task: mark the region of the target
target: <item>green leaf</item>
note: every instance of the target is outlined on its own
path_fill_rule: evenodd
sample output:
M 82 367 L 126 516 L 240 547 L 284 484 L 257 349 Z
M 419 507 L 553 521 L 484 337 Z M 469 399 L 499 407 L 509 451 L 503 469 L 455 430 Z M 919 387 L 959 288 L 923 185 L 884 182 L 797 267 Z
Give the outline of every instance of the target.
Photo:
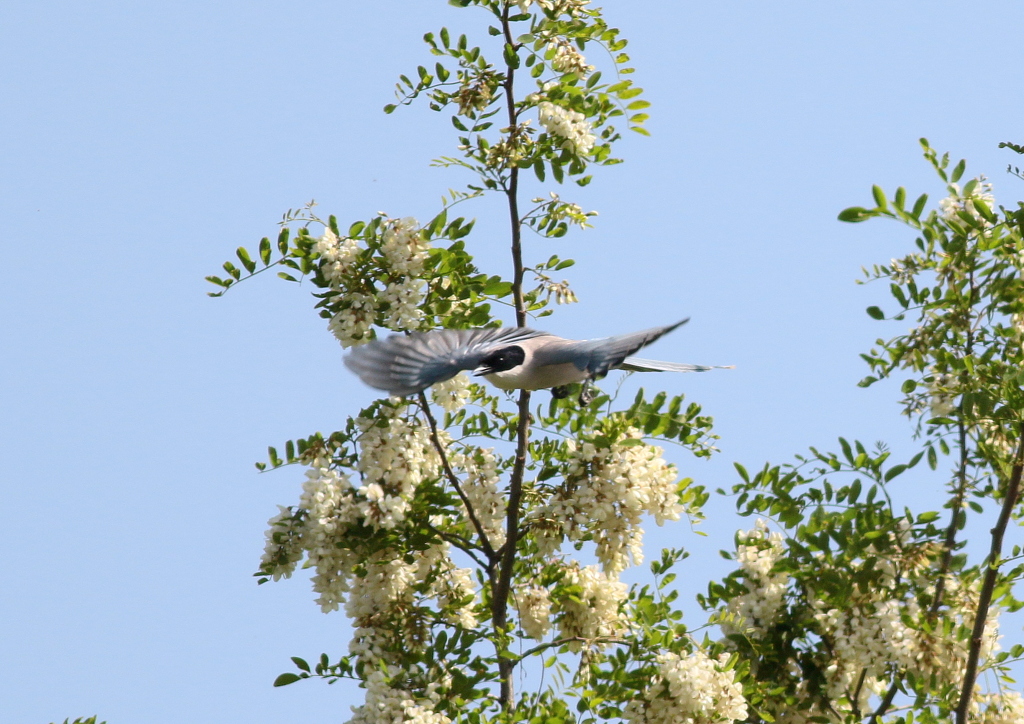
M 265 237 L 261 239 L 259 247 L 259 252 L 261 260 L 265 266 L 270 265 L 271 253 L 271 244 L 268 238 Z
M 302 677 L 293 673 L 284 673 L 276 678 L 273 684 L 274 687 L 280 687 L 288 685 L 300 680 Z
M 927 203 L 928 198 L 927 194 L 922 194 L 916 201 L 911 212 L 912 216 L 919 219 Z
M 239 258 L 239 260 L 249 273 L 251 273 L 256 270 L 256 263 L 250 257 L 248 252 L 245 247 L 240 247 L 234 252 Z
M 888 207 L 887 200 L 883 189 L 875 184 L 872 188 L 873 197 L 878 208 L 885 209 Z
M 309 664 L 304 660 L 298 657 L 291 657 L 291 659 L 296 666 L 300 669 L 307 672 L 311 671 Z
M 506 43 L 503 50 L 503 57 L 508 67 L 514 69 L 520 68 L 520 59 L 514 47 L 510 44 Z
M 885 474 L 884 478 L 884 482 L 888 483 L 894 478 L 901 474 L 906 470 L 908 466 L 903 464 L 898 464 L 889 469 Z
M 866 311 L 868 315 L 874 319 L 879 320 L 884 320 L 885 316 L 884 312 L 877 306 L 868 307 Z
M 873 216 L 874 213 L 861 207 L 850 207 L 840 212 L 838 216 L 838 220 L 850 223 L 859 223 Z
M 950 180 L 952 183 L 956 183 L 962 176 L 966 168 L 966 161 L 962 158 L 954 169 L 951 175 Z

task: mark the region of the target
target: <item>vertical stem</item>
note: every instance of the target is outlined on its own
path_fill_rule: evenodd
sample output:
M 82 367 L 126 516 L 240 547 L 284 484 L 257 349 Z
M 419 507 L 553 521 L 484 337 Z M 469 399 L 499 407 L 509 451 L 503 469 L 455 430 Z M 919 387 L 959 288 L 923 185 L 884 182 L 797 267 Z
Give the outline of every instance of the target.
M 521 223 L 518 207 L 518 190 L 519 170 L 513 161 L 509 169 L 509 179 L 505 190 L 508 202 L 511 227 L 511 246 L 513 265 L 513 294 L 517 326 L 522 327 L 526 326 L 526 312 L 523 294 L 524 267 L 522 262 L 521 239 Z M 515 105 L 514 88 L 515 69 L 506 59 L 506 76 L 503 83 L 509 128 L 514 129 L 518 121 Z M 509 22 L 509 6 L 506 2 L 502 14 L 502 28 L 506 49 L 515 49 Z
M 500 682 L 500 701 L 503 712 L 512 712 L 515 708 L 513 675 L 515 661 L 507 656 L 508 607 L 519 536 L 522 490 L 528 450 L 530 415 L 530 391 L 521 389 L 518 404 L 518 418 L 516 432 L 516 455 L 510 479 L 506 521 L 506 541 L 499 553 L 497 576 L 492 576 L 492 620 L 495 630 Z M 511 249 L 513 265 L 513 293 L 517 326 L 522 327 L 526 325 L 526 312 L 523 291 L 524 272 L 521 243 L 521 223 L 518 207 L 518 186 L 519 170 L 514 164 L 510 166 L 508 182 L 505 188 L 511 227 Z M 507 57 L 516 50 L 509 23 L 509 5 L 506 0 L 501 17 L 503 34 L 506 48 L 506 75 L 503 85 L 509 125 L 511 134 L 517 123 L 514 92 L 515 69 Z
M 521 390 L 518 404 L 519 412 L 517 432 L 517 450 L 510 481 L 506 523 L 506 541 L 499 553 L 501 557 L 496 581 L 493 586 L 492 609 L 492 619 L 498 636 L 503 637 L 508 627 L 508 603 L 516 556 L 521 509 L 522 486 L 528 449 L 530 390 Z M 515 664 L 514 660 L 500 656 L 503 650 L 499 650 L 499 671 L 501 678 L 500 700 L 504 711 L 512 711 L 515 707 L 512 674 Z
M 956 711 L 956 724 L 967 724 L 968 712 L 977 675 L 981 646 L 983 641 L 987 617 L 998 576 L 1004 535 L 1019 495 L 1021 477 L 1024 470 L 1024 424 L 1018 428 L 1019 440 L 1010 477 L 1007 483 L 1003 505 L 995 527 L 991 531 L 992 536 L 990 552 L 986 560 L 984 577 L 971 637 L 966 670 L 960 698 Z

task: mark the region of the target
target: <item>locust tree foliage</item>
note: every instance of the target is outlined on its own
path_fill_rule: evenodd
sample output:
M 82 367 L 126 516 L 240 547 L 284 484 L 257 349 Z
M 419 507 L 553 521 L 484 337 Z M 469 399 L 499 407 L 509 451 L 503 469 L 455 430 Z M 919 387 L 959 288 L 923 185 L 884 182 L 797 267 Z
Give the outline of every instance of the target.
M 349 617 L 353 633 L 347 650 L 293 658 L 295 670 L 277 677 L 279 687 L 307 679 L 355 679 L 366 693 L 351 721 L 368 724 L 528 721 L 540 724 L 607 720 L 655 724 L 730 722 L 1024 721 L 1024 704 L 1006 668 L 1024 651 L 998 642 L 998 615 L 1020 607 L 1013 591 L 1022 573 L 1020 546 L 1004 551 L 1003 536 L 1019 517 L 1018 493 L 1024 456 L 1024 210 L 997 207 L 983 178 L 957 185 L 965 171 L 925 146 L 925 155 L 949 189 L 938 208 L 875 188 L 875 207 L 844 210 L 843 222 L 886 216 L 910 227 L 917 240 L 906 255 L 866 272 L 870 281 L 888 281 L 892 300 L 867 310 L 872 317 L 913 326 L 864 355 L 872 371 L 862 385 L 897 377 L 922 450 L 906 462 L 893 464 L 886 449 L 840 439 L 837 453 L 813 449 L 790 464 L 739 470 L 731 495 L 751 526 L 736 536 L 735 570 L 690 607 L 691 628 L 672 585 L 675 569 L 689 565 L 682 549 L 662 551 L 651 565 L 651 583 L 628 587 L 619 576 L 643 561 L 642 524 L 701 519 L 708 492 L 665 460 L 662 446 L 672 442 L 700 459 L 715 453 L 711 419 L 681 395 L 639 393 L 631 401 L 600 391 L 588 406 L 522 390 L 511 396 L 460 376 L 413 397 L 382 399 L 350 415 L 339 430 L 311 433 L 271 450 L 259 469 L 296 469 L 300 496 L 270 519 L 259 582 L 288 578 L 299 566 L 310 569 L 317 605 Z M 401 77 L 386 114 L 416 101 L 449 116 L 457 136 L 454 151 L 434 163 L 471 172 L 474 182 L 445 194 L 435 217 L 422 222 L 394 212 L 344 222 L 317 217 L 313 204 L 286 214 L 279 233 L 226 263 L 215 296 L 264 271 L 313 285 L 314 307 L 343 348 L 359 345 L 387 333 L 528 323 L 577 298 L 559 273 L 574 263 L 551 253 L 550 240 L 587 227 L 594 214 L 549 189 L 590 183 L 595 168 L 619 163 L 612 150 L 623 129 L 643 133 L 648 103 L 634 82 L 625 40 L 586 0 L 452 0 L 477 22 L 478 35 L 428 32 L 423 39 L 432 61 Z M 456 212 L 485 194 L 498 196 L 508 210 L 507 270 L 480 270 L 472 255 L 474 221 Z M 949 497 L 944 512 L 895 508 L 889 490 L 918 465 Z M 991 554 L 982 561 L 967 558 L 962 531 L 971 514 L 992 524 Z

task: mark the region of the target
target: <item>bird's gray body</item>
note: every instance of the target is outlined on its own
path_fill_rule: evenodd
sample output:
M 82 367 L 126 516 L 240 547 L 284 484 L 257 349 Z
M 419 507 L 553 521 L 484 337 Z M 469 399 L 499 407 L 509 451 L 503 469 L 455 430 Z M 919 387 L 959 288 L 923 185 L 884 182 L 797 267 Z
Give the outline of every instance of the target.
M 639 359 L 628 356 L 688 321 L 683 320 L 675 324 L 623 335 L 591 340 L 574 341 L 526 328 L 482 328 L 462 330 L 438 330 L 391 336 L 354 349 L 345 359 L 345 364 L 367 384 L 395 396 L 415 394 L 436 383 L 446 381 L 464 370 L 473 370 L 499 388 L 535 390 L 561 386 L 602 377 L 611 369 L 618 368 L 631 371 L 704 371 L 711 367 Z M 513 356 L 511 360 L 501 358 L 507 352 Z

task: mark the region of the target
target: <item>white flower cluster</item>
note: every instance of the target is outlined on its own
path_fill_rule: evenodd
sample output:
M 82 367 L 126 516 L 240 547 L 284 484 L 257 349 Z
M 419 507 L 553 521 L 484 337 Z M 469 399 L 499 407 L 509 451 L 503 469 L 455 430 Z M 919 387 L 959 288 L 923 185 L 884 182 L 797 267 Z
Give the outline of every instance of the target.
M 725 669 L 730 656 L 723 654 L 716 661 L 699 649 L 686 659 L 671 653 L 658 655 L 659 677 L 645 692 L 642 700 L 636 700 L 627 705 L 622 717 L 631 724 L 706 724 L 744 720 L 748 713 L 747 704 L 733 671 Z
M 451 454 L 450 461 L 454 469 L 463 471 L 462 480 L 463 490 L 475 515 L 493 548 L 498 549 L 505 543 L 506 537 L 505 522 L 507 508 L 505 497 L 500 487 L 500 478 L 498 470 L 498 462 L 493 449 L 478 448 L 472 452 Z
M 391 666 L 384 670 L 373 670 L 365 680 L 366 695 L 364 705 L 351 707 L 354 715 L 348 724 L 450 724 L 450 718 L 434 711 L 441 699 L 436 685 L 427 685 L 423 698 L 418 703 L 411 692 L 401 689 L 393 688 L 390 679 L 399 675 L 403 672 L 397 667 Z
M 368 342 L 371 329 L 381 308 L 387 306 L 386 326 L 398 331 L 419 329 L 425 315 L 420 307 L 424 298 L 426 284 L 421 278 L 428 253 L 428 246 L 414 218 L 388 219 L 384 225 L 382 251 L 387 271 L 391 279 L 385 289 L 376 294 L 348 288 L 346 283 L 354 270 L 353 265 L 359 253 L 358 241 L 351 239 L 340 240 L 331 229 L 327 229 L 314 247 L 321 260 L 321 272 L 330 285 L 342 307 L 329 319 L 328 328 L 345 348 Z
M 563 147 L 572 150 L 579 156 L 586 156 L 591 152 L 596 141 L 591 125 L 582 113 L 566 109 L 547 101 L 542 101 L 538 107 L 539 120 L 548 133 L 565 139 Z
M 575 542 L 591 536 L 596 545 L 596 554 L 606 572 L 619 573 L 629 565 L 630 557 L 636 563 L 643 562 L 641 517 L 646 513 L 654 516 L 658 526 L 666 520 L 678 520 L 683 509 L 678 498 L 675 467 L 663 461 L 661 448 L 640 443 L 641 432 L 630 427 L 620 441 L 607 448 L 598 448 L 588 441 L 580 444 L 572 440 L 566 442 L 569 459 L 565 485 L 546 505 L 540 507 L 535 515 L 538 541 L 542 554 L 549 555 L 559 547 L 564 536 Z
M 953 413 L 956 409 L 955 396 L 950 390 L 956 383 L 955 376 L 943 373 L 934 373 L 933 378 L 929 385 L 929 391 L 931 395 L 929 406 L 929 410 L 932 417 L 944 417 Z
M 819 610 L 814 616 L 831 642 L 833 658 L 826 670 L 828 682 L 828 695 L 833 701 L 852 694 L 859 689 L 859 701 L 853 703 L 864 711 L 869 705 L 871 696 L 883 693 L 887 687 L 886 672 L 888 663 L 895 663 L 900 666 L 911 666 L 916 662 L 915 632 L 902 621 L 901 612 L 917 605 L 906 601 L 901 608 L 900 602 L 892 599 L 863 605 L 855 605 L 845 609 Z
M 440 611 L 450 623 L 469 628 L 478 625 L 473 612 L 477 599 L 473 571 L 454 565 L 447 542 L 411 553 L 384 549 L 368 554 L 343 544 L 347 528 L 354 523 L 376 525 L 383 522 L 362 493 L 365 487 L 354 489 L 346 476 L 330 467 L 330 459 L 318 458 L 313 462 L 304 485 L 299 515 L 285 508 L 272 521 L 262 570 L 276 577 L 290 574 L 303 552 L 317 572 L 312 579 L 322 610 L 329 612 L 344 603 L 345 613 L 352 619 L 354 632 L 349 648 L 365 675 L 366 698 L 365 705 L 353 708 L 354 721 L 366 724 L 449 724 L 449 718 L 436 712 L 441 696 L 439 689 L 451 681 L 420 670 L 405 670 L 397 666 L 397 653 L 419 643 L 408 640 L 409 632 L 422 625 L 418 606 L 427 599 L 434 598 Z M 423 474 L 411 469 L 409 459 L 420 456 L 385 452 L 375 439 L 370 457 L 379 463 L 387 458 L 413 478 Z M 392 685 L 393 679 L 403 676 L 402 689 Z M 378 496 L 374 505 L 389 499 L 385 496 Z
M 783 558 L 785 551 L 781 534 L 769 531 L 765 520 L 759 519 L 752 530 L 738 534 L 739 541 L 736 556 L 748 592 L 735 597 L 729 601 L 727 609 L 739 622 L 724 622 L 721 629 L 727 634 L 741 633 L 756 638 L 764 634 L 769 626 L 775 622 L 782 607 L 788 581 L 790 577 L 788 573 L 773 571 L 777 562 Z
M 553 69 L 561 73 L 573 73 L 582 78 L 595 69 L 593 66 L 587 64 L 584 57 L 572 42 L 565 38 L 560 37 L 548 42 L 547 51 L 554 53 L 550 62 Z
M 427 256 L 428 245 L 420 232 L 418 222 L 413 217 L 407 217 L 400 219 L 394 219 L 387 222 L 383 237 L 382 250 L 388 262 L 389 267 L 394 273 L 406 276 L 417 276 L 422 274 Z
M 367 524 L 376 527 L 390 529 L 403 521 L 415 491 L 425 479 L 437 476 L 441 460 L 432 443 L 429 431 L 425 425 L 412 423 L 398 416 L 399 408 L 393 408 L 388 416 L 376 419 L 356 418 L 356 424 L 362 431 L 359 441 L 358 471 L 363 474 L 364 484 L 359 490 L 359 509 Z
M 451 379 L 431 386 L 431 394 L 433 401 L 448 413 L 454 413 L 464 407 L 470 396 L 469 388 L 471 381 L 465 373 L 460 373 Z
M 1024 698 L 1018 691 L 1005 690 L 1000 693 L 983 695 L 979 697 L 978 705 L 985 705 L 984 712 L 980 718 L 981 724 L 1024 724 Z
M 424 318 L 424 313 L 420 306 L 423 300 L 426 286 L 424 280 L 412 277 L 407 277 L 401 281 L 390 284 L 377 296 L 378 303 L 387 304 L 389 308 L 385 324 L 388 328 L 399 331 L 418 329 Z
M 544 9 L 552 11 L 557 15 L 565 14 L 574 17 L 578 17 L 586 5 L 589 4 L 590 0 L 536 0 L 537 4 Z M 526 13 L 534 0 L 514 0 L 521 13 Z
M 552 603 L 548 589 L 537 587 L 530 587 L 515 593 L 515 601 L 519 613 L 520 625 L 528 637 L 537 640 L 542 640 L 550 630 L 551 624 L 550 620 Z
M 619 611 L 627 596 L 627 586 L 616 578 L 599 570 L 594 566 L 581 567 L 574 565 L 565 569 L 563 584 L 579 587 L 578 601 L 565 598 L 557 601 L 559 637 L 564 638 L 576 637 L 591 641 L 599 637 L 617 636 L 626 629 L 626 620 Z M 584 647 L 580 641 L 568 643 L 569 650 L 578 651 Z
M 343 347 L 351 347 L 370 341 L 369 333 L 376 317 L 376 300 L 375 296 L 357 292 L 351 292 L 344 295 L 346 306 L 334 314 L 329 321 L 328 329 L 341 343 Z
M 974 200 L 978 199 L 990 209 L 994 209 L 995 201 L 992 184 L 987 181 L 984 176 L 974 180 L 975 184 L 967 195 L 963 195 L 958 184 L 950 184 L 950 195 L 939 202 L 940 210 L 943 217 L 955 221 L 959 219 L 958 212 L 965 212 L 986 226 L 991 226 L 990 222 L 984 220 L 975 207 Z
M 341 286 L 345 277 L 353 271 L 352 266 L 359 252 L 358 242 L 354 239 L 348 238 L 341 240 L 330 228 L 326 228 L 322 236 L 315 245 L 314 249 L 322 261 L 321 270 L 325 278 L 331 286 L 337 288 Z
M 354 487 L 347 475 L 331 467 L 331 461 L 324 457 L 315 458 L 307 472 L 297 513 L 284 508 L 270 520 L 261 571 L 276 579 L 290 576 L 304 552 L 310 566 L 316 568 L 312 586 L 319 595 L 317 601 L 325 612 L 337 609 L 352 586 L 353 567 L 359 558 L 351 549 L 337 546 L 353 524 L 391 530 L 403 522 L 416 488 L 425 480 L 439 474 L 440 460 L 423 425 L 414 425 L 398 416 L 401 408 L 394 408 L 378 422 L 360 418 L 356 422 L 363 431 L 359 439 L 359 471 L 364 479 L 361 487 Z M 373 574 L 398 584 L 393 580 L 399 574 L 391 569 Z M 384 583 L 373 584 L 384 590 Z M 358 611 L 352 611 L 353 618 L 360 615 Z
M 831 643 L 832 661 L 826 670 L 827 680 L 826 694 L 833 702 L 850 696 L 859 689 L 859 700 L 851 703 L 865 710 L 872 695 L 880 695 L 887 687 L 887 670 L 892 665 L 911 671 L 920 681 L 930 679 L 955 685 L 962 681 L 966 667 L 968 642 L 955 628 L 924 626 L 917 628 L 910 625 L 929 616 L 915 601 L 886 598 L 887 589 L 883 586 L 862 599 L 839 609 L 829 609 L 819 601 L 815 615 L 821 635 Z M 952 618 L 968 629 L 973 626 L 971 613 L 977 607 L 977 592 L 973 588 L 958 586 L 956 577 L 948 577 L 945 598 Z M 979 659 L 984 662 L 998 649 L 998 608 L 990 609 Z M 930 569 L 925 568 L 922 575 L 930 576 Z
M 387 325 L 394 330 L 416 330 L 423 320 L 423 311 L 419 308 L 424 296 L 425 283 L 419 277 L 423 272 L 428 253 L 428 245 L 420 231 L 417 221 L 410 217 L 388 221 L 383 236 L 382 250 L 391 273 L 405 277 L 402 281 L 392 282 L 379 296 L 379 301 L 390 305 Z

